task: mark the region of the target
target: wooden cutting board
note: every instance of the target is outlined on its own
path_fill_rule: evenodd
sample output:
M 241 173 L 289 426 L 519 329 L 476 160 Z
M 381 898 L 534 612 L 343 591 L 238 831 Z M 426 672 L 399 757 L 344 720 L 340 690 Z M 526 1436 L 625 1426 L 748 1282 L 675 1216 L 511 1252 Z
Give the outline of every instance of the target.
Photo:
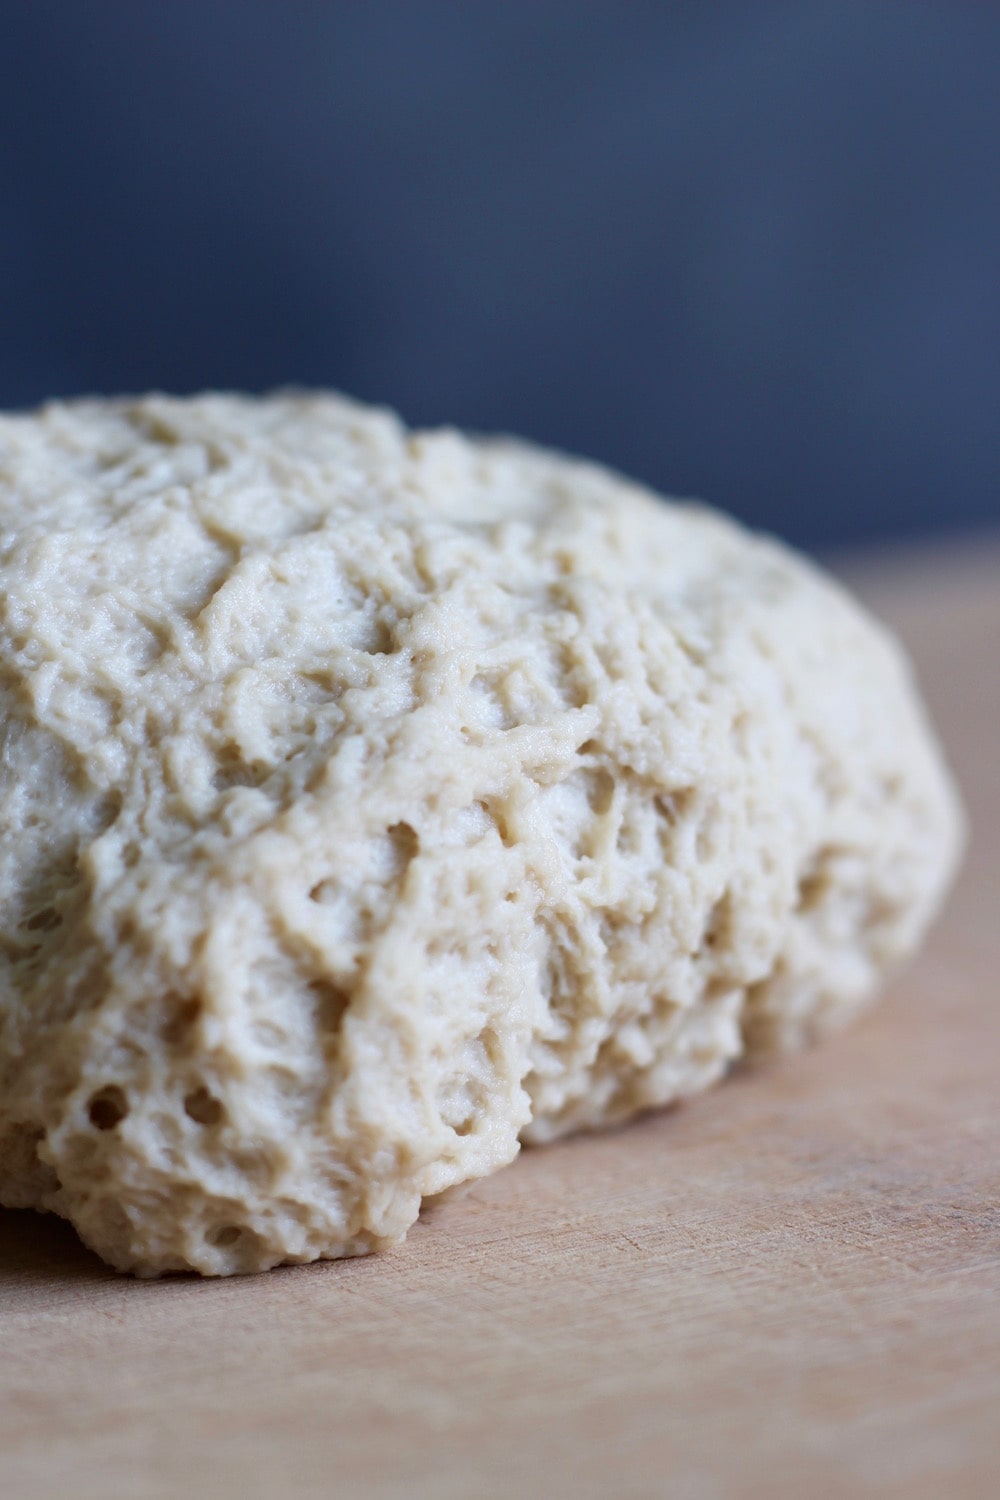
M 428 1214 L 392 1255 L 212 1283 L 180 1278 L 146 1285 L 108 1273 L 59 1221 L 0 1210 L 0 1493 L 5 1499 L 203 1497 L 612 1497 L 983 1497 L 1000 1496 L 1000 538 L 855 565 L 850 578 L 908 641 L 967 798 L 974 838 L 959 889 L 929 947 L 880 1008 L 847 1035 L 802 1058 L 740 1076 L 707 1097 L 620 1130 L 525 1154 L 510 1169 Z

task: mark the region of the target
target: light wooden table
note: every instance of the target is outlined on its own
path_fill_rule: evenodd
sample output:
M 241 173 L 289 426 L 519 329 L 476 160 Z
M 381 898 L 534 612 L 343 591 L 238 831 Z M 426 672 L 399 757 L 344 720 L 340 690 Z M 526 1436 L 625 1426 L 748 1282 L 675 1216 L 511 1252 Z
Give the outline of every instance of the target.
M 292 1496 L 387 1497 L 767 1497 L 886 1496 L 994 1499 L 1000 1487 L 1000 540 L 853 566 L 849 575 L 909 642 L 965 792 L 975 835 L 958 893 L 926 952 L 879 1009 L 848 1035 L 803 1058 L 741 1077 L 676 1112 L 535 1153 L 419 1222 L 405 1246 L 385 1258 L 285 1270 L 238 1281 L 138 1283 L 108 1274 L 59 1221 L 0 1211 L 0 1493 L 5 1499 Z

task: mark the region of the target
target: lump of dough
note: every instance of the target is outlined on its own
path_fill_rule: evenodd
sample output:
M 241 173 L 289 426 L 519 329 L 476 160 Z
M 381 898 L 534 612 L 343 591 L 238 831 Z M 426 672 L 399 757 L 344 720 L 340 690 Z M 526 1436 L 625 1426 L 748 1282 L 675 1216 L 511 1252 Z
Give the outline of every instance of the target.
M 472 441 L 452 432 L 410 433 L 391 415 L 328 394 L 76 402 L 0 419 L 0 805 L 0 1203 L 57 1211 L 112 1265 L 144 1276 L 185 1268 L 216 1275 L 365 1252 L 401 1239 L 426 1196 L 502 1167 L 519 1147 L 665 1103 L 712 1083 L 738 1058 L 794 1046 L 850 1016 L 918 941 L 944 894 L 961 840 L 956 800 L 897 645 L 838 588 L 800 559 L 703 508 L 664 502 L 604 470 L 507 441 Z

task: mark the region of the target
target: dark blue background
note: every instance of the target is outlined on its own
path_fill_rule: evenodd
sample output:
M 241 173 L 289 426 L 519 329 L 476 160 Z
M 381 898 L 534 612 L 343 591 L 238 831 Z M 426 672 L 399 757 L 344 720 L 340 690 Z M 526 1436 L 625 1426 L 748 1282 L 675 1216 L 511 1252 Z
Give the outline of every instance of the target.
M 508 429 L 598 457 L 673 492 L 698 494 L 808 545 L 821 545 L 1000 517 L 1000 7 L 973 3 L 640 3 L 636 0 L 358 0 L 340 4 L 293 0 L 4 0 L 0 5 L 0 405 L 27 405 L 51 393 L 322 382 L 397 405 L 411 421 Z

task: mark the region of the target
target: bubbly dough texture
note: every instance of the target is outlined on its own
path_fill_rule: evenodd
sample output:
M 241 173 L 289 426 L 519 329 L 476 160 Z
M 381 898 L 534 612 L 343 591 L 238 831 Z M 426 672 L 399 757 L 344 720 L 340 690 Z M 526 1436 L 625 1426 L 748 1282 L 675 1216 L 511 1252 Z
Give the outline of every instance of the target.
M 509 1163 L 520 1144 L 611 1121 L 706 1087 L 740 1057 L 794 1046 L 850 1016 L 922 936 L 952 873 L 961 836 L 958 806 L 897 645 L 835 586 L 800 559 L 703 508 L 666 503 L 604 470 L 508 441 L 473 441 L 453 432 L 409 433 L 394 416 L 327 394 L 70 403 L 0 419 L 0 802 L 0 1203 L 57 1211 L 112 1265 L 144 1276 L 183 1268 L 216 1275 L 365 1252 L 401 1239 L 426 1197 Z

